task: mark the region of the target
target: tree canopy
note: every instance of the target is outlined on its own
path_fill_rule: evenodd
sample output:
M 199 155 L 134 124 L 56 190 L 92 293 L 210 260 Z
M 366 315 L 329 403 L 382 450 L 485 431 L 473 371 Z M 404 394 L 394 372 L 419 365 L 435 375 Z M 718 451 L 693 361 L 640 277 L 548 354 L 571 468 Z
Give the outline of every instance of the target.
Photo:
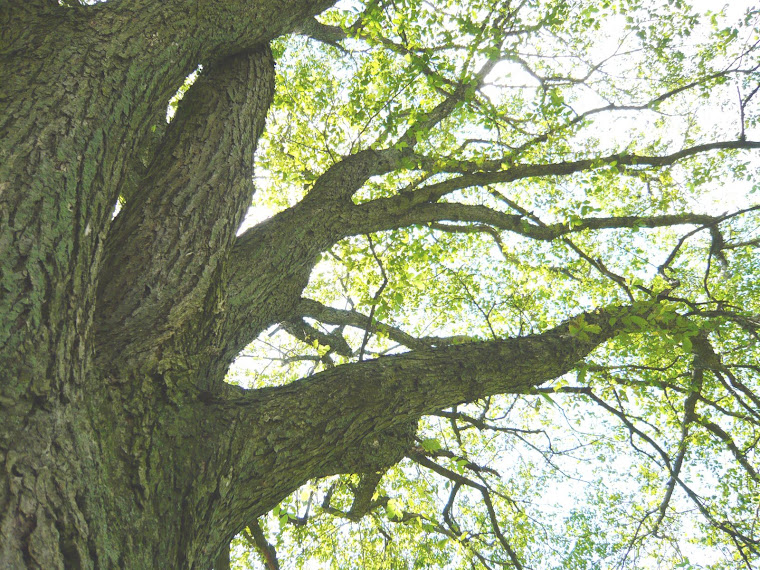
M 421 420 L 417 440 L 404 461 L 384 473 L 324 479 L 305 486 L 238 537 L 233 557 L 243 568 L 250 549 L 266 552 L 265 534 L 287 567 L 315 564 L 372 568 L 479 567 L 571 568 L 618 567 L 749 568 L 757 557 L 758 326 L 757 253 L 757 158 L 740 150 L 757 130 L 758 12 L 731 7 L 730 14 L 677 2 L 466 2 L 398 2 L 343 3 L 302 27 L 300 34 L 276 40 L 277 87 L 257 163 L 257 190 L 251 215 L 260 218 L 293 206 L 311 194 L 336 192 L 332 178 L 354 157 L 374 151 L 368 178 L 348 191 L 355 206 L 344 239 L 320 254 L 297 316 L 269 330 L 245 352 L 231 381 L 254 387 L 279 385 L 351 362 L 406 351 L 533 334 L 570 319 L 570 336 L 599 332 L 583 315 L 603 307 L 639 305 L 642 314 L 619 317 L 626 329 L 561 375 L 527 394 L 499 395 L 436 411 Z
M 0 564 L 39 567 L 127 567 L 250 568 L 753 568 L 760 563 L 760 256 L 760 105 L 760 11 L 749 1 L 718 8 L 680 0 L 425 0 L 153 2 L 32 0 L 0 6 L 0 204 L 1 322 Z

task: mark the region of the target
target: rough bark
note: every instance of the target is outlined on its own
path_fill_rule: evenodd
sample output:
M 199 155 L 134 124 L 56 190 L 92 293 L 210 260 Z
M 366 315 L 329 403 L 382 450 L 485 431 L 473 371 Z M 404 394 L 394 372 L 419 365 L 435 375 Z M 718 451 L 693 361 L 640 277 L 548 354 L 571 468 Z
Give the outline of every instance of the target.
M 189 184 L 163 189 L 170 204 L 159 200 L 161 176 L 145 170 L 143 161 L 153 127 L 162 122 L 168 100 L 198 63 L 224 71 L 232 54 L 265 50 L 268 41 L 329 4 L 314 2 L 117 2 L 68 9 L 53 2 L 13 2 L 0 5 L 0 138 L 0 316 L 0 404 L 2 408 L 0 506 L 0 567 L 155 567 L 159 559 L 173 566 L 208 566 L 213 553 L 194 553 L 191 520 L 203 518 L 181 507 L 197 466 L 189 449 L 179 446 L 184 462 L 172 450 L 185 435 L 199 435 L 198 426 L 183 432 L 197 418 L 176 413 L 158 439 L 166 446 L 165 463 L 149 459 L 151 432 L 166 418 L 167 406 L 177 407 L 167 389 L 172 378 L 196 379 L 174 349 L 150 358 L 136 357 L 114 375 L 106 373 L 136 351 L 112 335 L 140 336 L 108 326 L 108 319 L 95 320 L 95 306 L 114 307 L 108 283 L 116 279 L 119 247 L 108 247 L 112 213 L 118 197 L 128 197 L 123 225 L 139 226 L 141 199 L 168 215 L 188 212 L 193 199 L 181 199 Z M 266 93 L 271 90 L 271 69 L 248 84 L 256 94 L 245 93 L 245 80 L 219 95 L 219 105 L 228 104 L 229 118 L 208 117 L 207 126 L 224 125 L 223 133 L 212 133 L 217 144 L 224 135 L 239 154 L 225 174 L 224 161 L 208 156 L 209 175 L 220 177 L 214 190 L 228 200 L 212 200 L 210 187 L 195 195 L 199 211 L 219 203 L 218 219 L 208 221 L 194 237 L 196 244 L 211 242 L 197 263 L 174 270 L 190 291 L 170 282 L 163 283 L 162 298 L 182 301 L 183 334 L 177 344 L 196 337 L 187 322 L 215 310 L 228 247 L 249 194 L 250 157 L 266 110 Z M 195 157 L 208 157 L 195 142 L 183 147 L 183 136 L 170 131 L 154 160 L 182 169 L 182 149 Z M 164 469 L 158 497 L 146 493 L 151 469 Z M 141 227 L 161 223 L 146 208 Z M 141 244 L 150 251 L 161 236 L 144 237 Z M 104 348 L 94 359 L 95 329 Z M 165 321 L 166 303 L 154 312 Z M 204 261 L 212 275 L 196 271 Z M 101 299 L 95 297 L 101 281 Z
M 204 72 L 183 100 L 157 152 L 139 185 L 114 222 L 107 239 L 98 294 L 97 333 L 97 350 L 104 355 L 118 353 L 120 358 L 102 364 L 118 368 L 134 354 L 145 363 L 150 352 L 166 346 L 169 338 L 183 330 L 183 342 L 201 344 L 209 340 L 190 336 L 185 330 L 187 322 L 202 313 L 204 321 L 223 310 L 223 294 L 219 289 L 229 251 L 253 191 L 252 176 L 253 155 L 273 93 L 275 68 L 267 49 L 238 55 L 222 60 Z M 168 285 L 172 295 L 165 294 Z

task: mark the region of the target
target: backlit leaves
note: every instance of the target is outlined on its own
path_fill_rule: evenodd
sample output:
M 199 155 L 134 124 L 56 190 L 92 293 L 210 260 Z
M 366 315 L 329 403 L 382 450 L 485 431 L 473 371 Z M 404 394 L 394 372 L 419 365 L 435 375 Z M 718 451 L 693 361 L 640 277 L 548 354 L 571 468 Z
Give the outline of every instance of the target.
M 410 457 L 381 475 L 366 516 L 354 521 L 350 512 L 361 482 L 356 474 L 315 481 L 307 500 L 294 495 L 266 518 L 267 532 L 289 567 L 327 566 L 381 568 L 543 567 L 548 568 L 751 568 L 759 556 L 757 446 L 760 441 L 759 257 L 760 223 L 752 188 L 758 176 L 757 155 L 727 147 L 659 164 L 636 157 L 664 157 L 701 144 L 758 140 L 758 14 L 748 4 L 710 13 L 681 0 L 654 4 L 632 0 L 593 2 L 476 0 L 468 2 L 402 0 L 395 2 L 344 3 L 319 17 L 344 39 L 328 44 L 302 36 L 277 40 L 278 89 L 257 163 L 258 188 L 254 204 L 276 212 L 300 201 L 325 170 L 364 149 L 399 151 L 395 163 L 367 181 L 350 199 L 383 223 L 344 238 L 322 254 L 303 296 L 346 312 L 330 321 L 305 320 L 325 335 L 341 335 L 352 354 L 337 354 L 331 344 L 296 342 L 280 329 L 265 334 L 248 351 L 261 365 L 253 374 L 255 386 L 280 384 L 331 366 L 416 348 L 536 334 L 570 317 L 568 338 L 587 342 L 611 326 L 619 332 L 571 372 L 532 393 L 504 395 L 462 405 L 422 419 Z M 633 302 L 647 310 L 612 317 L 607 324 L 591 323 L 578 312 Z M 429 206 L 478 206 L 431 221 Z M 490 213 L 520 218 L 511 230 L 499 228 Z M 462 183 L 432 198 L 424 192 L 450 180 Z M 535 174 L 498 179 L 498 175 L 530 166 Z M 560 169 L 578 159 L 588 164 L 569 175 Z M 703 224 L 683 222 L 693 212 L 711 217 Z M 651 227 L 646 218 L 671 215 L 671 222 Z M 549 228 L 563 228 L 546 240 L 535 236 Z M 615 219 L 603 229 L 593 225 L 601 219 Z

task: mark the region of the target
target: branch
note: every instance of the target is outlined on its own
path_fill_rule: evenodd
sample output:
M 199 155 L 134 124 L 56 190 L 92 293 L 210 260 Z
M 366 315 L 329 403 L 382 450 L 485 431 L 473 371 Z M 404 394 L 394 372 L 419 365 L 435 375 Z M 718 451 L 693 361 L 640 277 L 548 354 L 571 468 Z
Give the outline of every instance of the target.
M 463 77 L 463 82 L 451 86 L 451 91 L 442 91 L 443 99 L 433 108 L 420 113 L 417 120 L 400 135 L 392 146 L 377 150 L 370 148 L 345 157 L 330 167 L 316 180 L 305 201 L 321 202 L 325 200 L 347 200 L 356 193 L 370 177 L 385 174 L 401 166 L 404 158 L 411 157 L 419 139 L 419 135 L 432 129 L 445 119 L 462 103 L 466 100 L 468 91 L 481 85 L 484 79 L 497 63 L 497 59 L 489 59 L 469 78 Z M 319 34 L 324 42 L 331 43 L 345 35 L 339 28 L 324 25 L 312 19 L 302 23 L 301 28 L 305 33 L 309 32 Z M 375 147 L 381 143 L 376 142 Z
M 255 520 L 245 529 L 243 534 L 247 541 L 255 547 L 264 561 L 267 570 L 279 570 L 279 564 L 274 546 L 269 543 L 257 519 L 253 519 Z M 245 531 L 250 529 L 250 534 Z
M 508 554 L 515 568 L 522 570 L 523 566 L 513 549 L 502 533 L 498 521 L 497 516 L 490 497 L 490 493 L 487 487 L 468 478 L 444 467 L 431 460 L 418 450 L 414 450 L 410 453 L 409 457 L 419 464 L 458 484 L 468 486 L 480 492 L 488 513 L 491 526 L 502 546 Z
M 666 492 L 659 506 L 659 515 L 652 528 L 652 533 L 656 533 L 664 519 L 682 469 L 688 446 L 688 438 L 690 431 L 690 425 L 697 419 L 696 406 L 701 394 L 704 377 L 704 370 L 701 366 L 698 350 L 694 350 L 696 354 L 692 379 L 688 394 L 684 401 L 684 408 L 680 438 L 678 445 L 678 452 L 673 462 L 669 480 L 666 485 Z M 695 349 L 700 341 L 695 338 Z
M 371 235 L 367 234 L 369 248 L 374 258 L 378 265 L 383 281 L 373 297 L 373 301 L 368 318 L 368 326 L 365 331 L 362 343 L 359 352 L 358 360 L 362 361 L 369 338 L 372 331 L 374 315 L 377 303 L 388 283 L 388 278 L 383 264 L 376 252 L 372 240 Z
M 373 498 L 378 485 L 386 471 L 382 471 L 372 472 L 361 474 L 358 486 L 351 489 L 354 499 L 348 512 L 343 511 L 331 505 L 332 496 L 336 485 L 332 486 L 325 496 L 321 506 L 324 511 L 334 516 L 344 518 L 353 522 L 358 521 L 371 511 L 378 507 L 387 505 L 388 501 L 388 496 L 382 496 Z
M 238 226 L 252 194 L 252 157 L 273 94 L 274 74 L 271 53 L 267 49 L 231 58 L 205 72 L 188 91 L 141 186 L 116 219 L 106 242 L 98 296 L 97 336 L 102 353 L 127 355 L 137 351 L 157 351 L 162 343 L 207 307 L 209 289 L 218 283 Z
M 325 333 L 311 326 L 302 319 L 294 318 L 282 323 L 282 328 L 294 337 L 311 346 L 316 341 L 323 346 L 329 346 L 331 351 L 345 357 L 351 357 L 354 353 L 343 336 L 337 331 L 329 333 Z
M 229 295 L 224 323 L 216 343 L 221 349 L 214 366 L 216 376 L 221 377 L 229 364 L 243 348 L 265 328 L 293 317 L 302 292 L 319 254 L 344 237 L 447 219 L 488 221 L 496 226 L 534 238 L 548 240 L 576 230 L 622 227 L 658 227 L 676 224 L 713 224 L 722 219 L 685 213 L 671 216 L 586 218 L 570 229 L 561 224 L 545 225 L 536 223 L 521 212 L 521 216 L 501 213 L 483 207 L 451 204 L 431 204 L 447 194 L 466 187 L 543 176 L 567 175 L 612 164 L 669 165 L 684 157 L 718 148 L 760 148 L 760 143 L 731 141 L 697 146 L 663 157 L 644 157 L 632 155 L 617 155 L 571 162 L 513 166 L 503 171 L 470 173 L 391 197 L 356 205 L 349 199 L 371 176 L 387 172 L 400 165 L 407 152 L 395 149 L 361 151 L 336 163 L 318 178 L 309 194 L 300 203 L 240 235 L 231 257 L 228 286 Z M 280 267 L 290 267 L 288 274 L 279 271 Z M 276 250 L 273 244 L 283 244 Z
M 697 421 L 717 438 L 723 442 L 730 451 L 736 460 L 756 482 L 760 482 L 760 476 L 755 468 L 748 461 L 745 453 L 740 450 L 732 438 L 722 427 L 703 416 L 700 416 Z
M 595 348 L 625 328 L 622 317 L 626 315 L 646 316 L 653 305 L 644 303 L 626 307 L 614 307 L 584 314 L 537 335 L 432 348 L 335 367 L 281 387 L 248 391 L 235 389 L 239 396 L 232 395 L 219 401 L 212 420 L 226 426 L 259 426 L 257 430 L 237 429 L 230 434 L 236 464 L 230 471 L 239 482 L 240 500 L 263 509 L 248 515 L 257 516 L 268 511 L 293 489 L 310 479 L 340 473 L 366 472 L 393 465 L 406 453 L 418 418 L 454 405 L 504 393 L 528 393 L 540 384 L 565 374 Z M 244 482 L 258 479 L 267 481 L 267 485 L 251 486 Z M 578 325 L 585 322 L 584 332 L 578 332 Z
M 464 100 L 465 89 L 462 87 L 447 95 L 442 102 L 428 112 L 421 114 L 419 119 L 404 132 L 393 146 L 379 150 L 366 149 L 345 157 L 329 167 L 325 172 L 318 177 L 302 203 L 321 204 L 327 201 L 338 202 L 346 202 L 373 176 L 383 175 L 400 167 L 404 159 L 412 156 L 417 142 L 417 133 L 433 128 L 441 121 L 450 115 L 457 105 Z
M 293 29 L 293 33 L 310 37 L 315 40 L 338 48 L 343 50 L 339 43 L 348 37 L 345 31 L 341 28 L 337 26 L 329 25 L 320 22 L 313 16 L 302 21 Z
M 101 12 L 125 18 L 134 18 L 135 11 L 152 9 L 154 22 L 147 22 L 149 26 L 134 38 L 144 46 L 146 37 L 168 40 L 196 53 L 197 60 L 205 64 L 247 50 L 259 48 L 279 36 L 293 32 L 307 19 L 320 13 L 335 4 L 335 0 L 278 0 L 274 2 L 252 2 L 248 0 L 224 0 L 211 2 L 204 0 L 165 0 L 158 3 L 151 0 L 134 0 L 130 2 L 106 2 Z
M 303 298 L 296 309 L 298 315 L 315 319 L 326 324 L 350 326 L 368 331 L 371 323 L 369 317 L 357 311 L 340 309 L 329 307 L 314 300 Z M 415 337 L 396 327 L 383 323 L 374 322 L 371 327 L 375 330 L 380 331 L 393 341 L 414 350 L 419 350 L 439 346 L 443 346 L 475 341 L 476 339 L 462 335 L 447 337 Z
M 740 453 L 731 439 L 725 439 L 723 429 L 714 424 L 710 425 L 695 412 L 697 402 L 702 399 L 701 394 L 704 370 L 709 369 L 719 377 L 718 370 L 723 368 L 706 335 L 699 335 L 693 339 L 694 368 L 691 382 L 686 390 L 678 390 L 686 393 L 684 404 L 684 413 L 681 425 L 681 436 L 678 446 L 678 453 L 675 460 L 671 460 L 669 454 L 645 433 L 635 427 L 625 413 L 611 406 L 594 394 L 591 388 L 587 387 L 570 388 L 566 391 L 581 393 L 620 419 L 632 435 L 636 434 L 650 445 L 662 459 L 662 463 L 667 469 L 670 476 L 666 486 L 666 494 L 658 509 L 659 516 L 654 529 L 662 522 L 667 506 L 676 484 L 680 487 L 710 524 L 728 535 L 734 541 L 741 552 L 743 548 L 748 548 L 753 552 L 757 552 L 756 544 L 760 544 L 757 540 L 738 531 L 731 522 L 720 520 L 713 515 L 703 501 L 679 476 L 686 450 L 686 440 L 690 423 L 700 423 L 725 443 L 745 469 L 749 466 L 748 472 L 754 479 L 756 471 L 746 461 L 742 462 Z M 656 461 L 651 455 L 638 449 L 634 444 L 634 448 Z M 647 516 L 656 512 L 652 509 Z
M 500 161 L 481 166 L 483 171 L 467 173 L 388 198 L 377 199 L 360 205 L 353 217 L 357 218 L 356 225 L 343 235 L 353 235 L 375 230 L 372 222 L 362 219 L 366 217 L 386 217 L 411 212 L 413 208 L 436 202 L 446 195 L 465 188 L 512 182 L 523 179 L 556 176 L 566 176 L 611 165 L 638 167 L 649 166 L 658 167 L 669 166 L 687 157 L 718 149 L 760 149 L 760 142 L 746 141 L 728 141 L 695 146 L 662 157 L 619 154 L 568 162 L 537 164 L 516 164 L 502 170 Z M 709 216 L 699 217 L 694 214 L 679 214 L 669 222 L 667 216 L 644 218 L 590 218 L 578 229 L 614 227 L 619 223 L 652 223 L 651 228 L 678 222 L 678 216 L 685 221 L 689 215 L 692 219 L 681 223 L 713 223 L 720 220 Z M 519 217 L 497 216 L 498 223 L 511 231 L 526 231 L 541 239 L 554 239 L 562 225 L 556 225 L 553 230 L 522 229 Z M 406 225 L 423 222 L 451 219 L 421 207 Z M 383 225 L 375 221 L 376 227 L 395 228 L 405 225 L 400 223 L 394 226 L 387 221 Z M 484 222 L 484 218 L 474 215 L 478 208 L 467 211 L 474 221 Z
M 354 222 L 345 229 L 357 235 L 362 233 L 396 229 L 416 225 L 432 224 L 443 221 L 456 222 L 471 224 L 484 224 L 494 229 L 516 233 L 532 239 L 550 241 L 565 235 L 589 230 L 632 228 L 653 228 L 680 225 L 711 225 L 719 222 L 724 218 L 698 214 L 688 213 L 654 216 L 629 216 L 581 218 L 573 219 L 572 224 L 562 223 L 539 225 L 521 215 L 504 213 L 482 205 L 471 205 L 456 203 L 426 203 L 406 208 L 410 201 L 402 195 L 396 197 L 373 200 L 356 206 L 356 215 L 352 217 Z M 441 231 L 468 231 L 469 225 L 455 226 L 437 226 Z

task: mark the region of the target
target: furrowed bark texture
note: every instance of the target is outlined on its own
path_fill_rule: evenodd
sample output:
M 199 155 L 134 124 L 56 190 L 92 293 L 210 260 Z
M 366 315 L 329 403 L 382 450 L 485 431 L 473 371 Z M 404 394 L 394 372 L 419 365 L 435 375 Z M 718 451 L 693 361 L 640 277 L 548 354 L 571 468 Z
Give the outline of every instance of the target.
M 0 454 L 0 568 L 208 568 L 235 533 L 308 479 L 335 473 L 370 472 L 397 462 L 408 448 L 418 417 L 439 408 L 501 392 L 521 392 L 563 373 L 613 333 L 604 311 L 585 316 L 602 330 L 584 341 L 569 335 L 566 324 L 537 337 L 436 348 L 342 367 L 278 389 L 243 391 L 224 384 L 224 373 L 238 351 L 269 325 L 300 316 L 301 294 L 320 252 L 365 224 L 394 227 L 393 210 L 350 223 L 360 211 L 350 197 L 371 176 L 391 170 L 401 157 L 398 151 L 364 151 L 328 170 L 303 202 L 236 238 L 235 233 L 251 195 L 252 157 L 272 95 L 274 73 L 267 42 L 325 9 L 331 2 L 226 0 L 217 2 L 135 0 L 64 9 L 55 2 L 13 0 L 0 6 Z M 203 64 L 201 78 L 189 89 L 170 125 L 163 127 L 167 102 L 197 65 Z M 118 200 L 122 211 L 112 218 Z
M 316 2 L 113 2 L 81 8 L 63 8 L 55 2 L 13 2 L 0 5 L 0 376 L 0 473 L 0 568 L 118 567 L 151 568 L 159 565 L 208 567 L 211 554 L 193 546 L 192 520 L 202 520 L 202 512 L 188 516 L 182 500 L 198 463 L 185 460 L 183 477 L 168 476 L 161 505 L 151 504 L 143 488 L 150 476 L 146 449 L 171 403 L 166 382 L 182 376 L 189 384 L 193 365 L 181 356 L 203 341 L 191 325 L 220 310 L 222 275 L 232 239 L 250 195 L 250 161 L 271 94 L 272 70 L 265 49 L 268 41 L 329 4 Z M 144 162 L 153 127 L 163 122 L 168 100 L 200 62 L 225 89 L 214 94 L 196 88 L 146 170 Z M 164 436 L 185 453 L 177 432 L 188 417 L 161 433 L 167 461 L 177 460 Z M 111 216 L 119 195 L 127 199 L 113 238 Z M 95 306 L 104 307 L 100 314 L 135 323 L 127 327 L 112 326 L 113 318 L 95 317 Z M 141 250 L 159 254 L 137 270 Z M 134 243 L 131 249 L 110 245 L 121 236 Z M 162 279 L 162 294 L 149 293 L 155 280 Z M 153 462 L 150 467 L 172 471 L 170 463 Z M 138 285 L 148 302 L 135 304 Z M 142 319 L 146 311 L 154 315 L 152 323 Z M 186 434 L 199 436 L 196 425 Z M 131 269 L 135 282 L 123 277 Z M 202 147 L 204 136 L 214 148 Z M 147 345 L 148 355 L 135 355 Z

